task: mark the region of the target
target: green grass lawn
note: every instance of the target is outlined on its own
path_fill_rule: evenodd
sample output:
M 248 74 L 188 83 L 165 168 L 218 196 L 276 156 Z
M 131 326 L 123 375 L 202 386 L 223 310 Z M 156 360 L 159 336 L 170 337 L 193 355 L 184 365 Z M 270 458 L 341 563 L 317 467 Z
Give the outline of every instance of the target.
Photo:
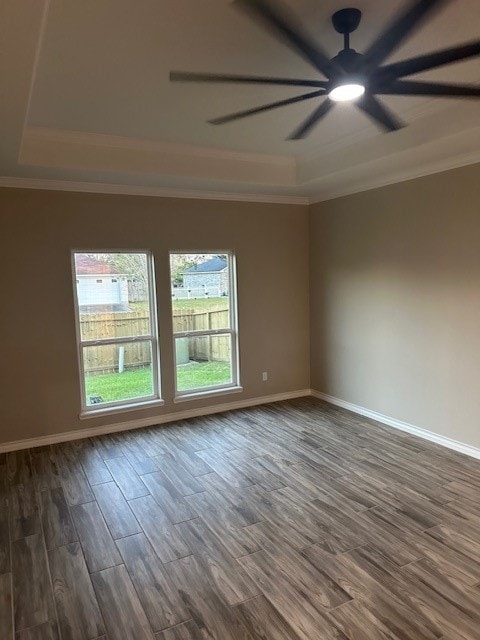
M 206 311 L 228 310 L 228 302 L 230 300 L 226 297 L 216 297 L 218 298 L 176 300 L 172 301 L 173 311 L 182 310 L 194 310 L 199 312 Z M 148 311 L 148 302 L 130 302 L 129 307 L 135 311 Z
M 208 362 L 191 362 L 177 367 L 177 387 L 179 391 L 185 391 L 191 389 L 208 387 L 223 384 L 228 384 L 231 380 L 230 364 L 227 362 L 218 362 L 214 361 Z
M 185 309 L 188 310 L 193 309 L 196 311 L 207 311 L 228 310 L 229 302 L 229 298 L 225 297 L 217 297 L 219 298 L 175 300 L 172 303 L 173 311 Z
M 87 376 L 85 381 L 87 399 L 91 396 L 102 396 L 104 403 L 153 395 L 151 371 L 148 367 L 131 371 L 126 371 L 120 374 L 116 373 Z M 179 390 L 185 391 L 190 389 L 208 387 L 228 383 L 230 379 L 230 366 L 228 362 L 192 362 L 178 367 L 178 378 L 177 385 Z
M 101 396 L 104 402 L 112 402 L 120 400 L 142 397 L 152 395 L 153 391 L 152 384 L 151 370 L 147 368 L 144 368 L 131 371 L 126 371 L 120 374 L 116 373 L 109 374 L 91 375 L 87 376 L 85 381 L 87 401 L 90 396 Z

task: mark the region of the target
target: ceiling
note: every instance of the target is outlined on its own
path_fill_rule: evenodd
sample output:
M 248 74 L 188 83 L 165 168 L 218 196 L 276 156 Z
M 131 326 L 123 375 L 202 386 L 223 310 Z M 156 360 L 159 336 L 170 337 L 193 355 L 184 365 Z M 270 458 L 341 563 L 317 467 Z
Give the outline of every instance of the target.
M 183 70 L 319 78 L 314 68 L 225 0 L 10 0 L 2 0 L 0 7 L 0 184 L 91 190 L 307 202 L 319 200 L 480 161 L 480 102 L 455 100 L 395 97 L 383 98 L 410 126 L 385 136 L 351 104 L 336 109 L 303 141 L 284 140 L 313 109 L 312 103 L 295 105 L 216 128 L 206 123 L 209 118 L 305 92 L 302 88 L 185 84 L 171 84 L 168 79 L 169 70 Z M 405 58 L 479 38 L 480 4 L 477 0 L 451 0 L 443 11 L 399 49 L 392 60 Z M 341 38 L 331 27 L 330 14 L 350 4 L 344 0 L 283 0 L 332 56 L 342 48 Z M 352 46 L 361 52 L 408 0 L 352 0 L 364 13 L 362 24 L 352 37 Z M 422 74 L 415 78 L 475 83 L 480 80 L 479 58 Z

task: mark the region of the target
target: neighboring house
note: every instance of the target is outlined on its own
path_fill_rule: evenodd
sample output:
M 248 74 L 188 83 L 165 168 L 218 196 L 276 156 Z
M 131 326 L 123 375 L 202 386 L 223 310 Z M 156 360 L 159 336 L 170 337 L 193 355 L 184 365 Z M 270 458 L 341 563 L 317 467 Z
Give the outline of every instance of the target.
M 127 276 L 119 272 L 114 266 L 84 254 L 76 254 L 75 260 L 78 304 L 83 310 L 91 313 L 107 311 L 115 311 L 120 312 L 129 311 L 128 303 L 129 301 Z
M 227 260 L 221 257 L 215 257 L 211 259 L 190 268 L 183 273 L 183 287 L 189 289 L 198 289 L 202 287 L 209 288 L 218 288 L 220 295 L 226 295 L 228 291 L 228 277 Z

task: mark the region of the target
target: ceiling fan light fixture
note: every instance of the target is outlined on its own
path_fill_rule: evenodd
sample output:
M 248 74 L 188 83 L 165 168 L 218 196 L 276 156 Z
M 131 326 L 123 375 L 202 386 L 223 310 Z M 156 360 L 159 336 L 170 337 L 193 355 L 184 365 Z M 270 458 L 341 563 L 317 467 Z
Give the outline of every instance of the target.
M 365 92 L 365 86 L 361 84 L 355 83 L 349 83 L 347 84 L 342 84 L 335 87 L 329 92 L 329 98 L 336 102 L 343 102 L 352 101 L 361 97 Z
M 217 126 L 305 101 L 316 100 L 317 106 L 301 125 L 289 136 L 288 140 L 301 140 L 339 103 L 351 103 L 377 124 L 383 131 L 394 132 L 406 125 L 377 97 L 384 95 L 469 98 L 480 98 L 480 86 L 409 80 L 410 76 L 474 57 L 480 57 L 480 38 L 474 41 L 395 62 L 384 64 L 427 18 L 431 18 L 446 4 L 446 0 L 402 0 L 405 5 L 386 28 L 362 54 L 350 46 L 350 37 L 360 24 L 362 13 L 359 9 L 348 7 L 335 12 L 332 17 L 333 28 L 345 39 L 343 49 L 333 58 L 303 31 L 291 16 L 280 7 L 281 0 L 233 0 L 232 4 L 250 14 L 305 59 L 322 75 L 322 79 L 306 79 L 264 76 L 209 73 L 171 72 L 171 81 L 272 85 L 294 87 L 310 87 L 312 91 L 241 111 L 208 121 Z

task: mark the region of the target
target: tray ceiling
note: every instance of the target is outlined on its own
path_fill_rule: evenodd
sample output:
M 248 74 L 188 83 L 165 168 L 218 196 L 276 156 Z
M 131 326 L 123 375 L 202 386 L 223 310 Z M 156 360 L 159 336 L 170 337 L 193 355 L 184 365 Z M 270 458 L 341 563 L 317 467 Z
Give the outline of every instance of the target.
M 320 77 L 301 58 L 223 0 L 81 0 L 3 0 L 0 35 L 5 46 L 0 59 L 0 84 L 2 91 L 0 130 L 6 143 L 0 153 L 0 175 L 6 178 L 128 185 L 150 189 L 186 189 L 320 199 L 480 160 L 480 102 L 389 97 L 384 100 L 411 126 L 392 134 L 381 134 L 353 105 L 341 105 L 304 140 L 296 143 L 284 139 L 312 110 L 312 103 L 296 105 L 220 127 L 205 123 L 209 118 L 302 93 L 303 89 L 169 83 L 168 74 L 171 69 L 291 76 Z M 479 0 L 454 0 L 398 51 L 392 61 L 479 38 L 480 8 Z M 332 56 L 343 46 L 330 24 L 330 14 L 346 5 L 344 0 L 284 0 Z M 353 4 L 364 11 L 362 24 L 352 37 L 352 46 L 362 52 L 406 0 L 358 0 Z M 477 59 L 418 75 L 420 79 L 474 83 L 480 80 L 480 64 Z

